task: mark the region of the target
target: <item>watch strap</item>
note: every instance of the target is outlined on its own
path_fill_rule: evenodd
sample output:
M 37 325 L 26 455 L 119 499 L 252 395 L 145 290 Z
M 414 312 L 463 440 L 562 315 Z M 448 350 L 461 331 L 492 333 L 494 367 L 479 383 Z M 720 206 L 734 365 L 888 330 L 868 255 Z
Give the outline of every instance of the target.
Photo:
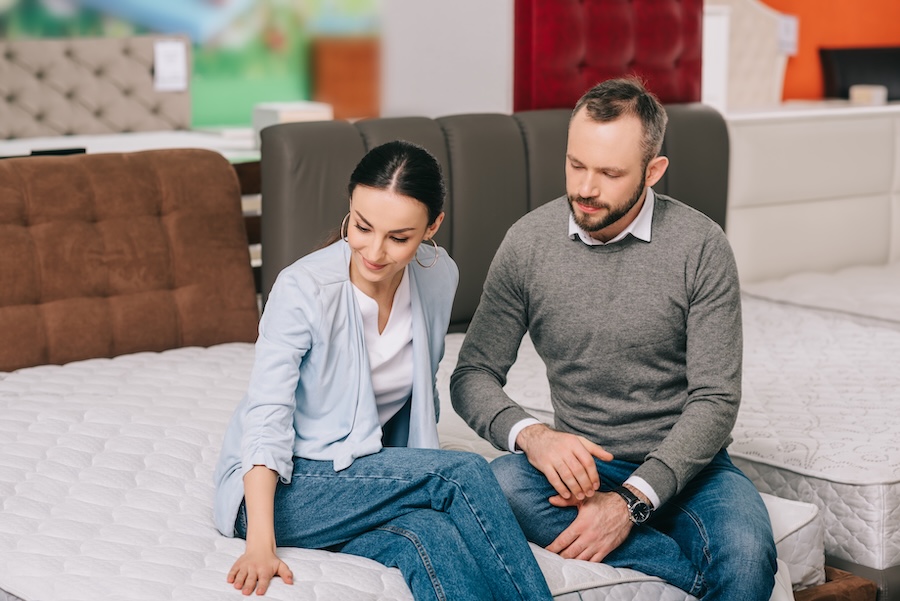
M 650 515 L 651 509 L 649 505 L 643 501 L 629 489 L 624 486 L 617 486 L 611 490 L 620 495 L 625 501 L 629 511 L 629 516 L 632 522 L 636 524 L 640 524 L 646 521 Z

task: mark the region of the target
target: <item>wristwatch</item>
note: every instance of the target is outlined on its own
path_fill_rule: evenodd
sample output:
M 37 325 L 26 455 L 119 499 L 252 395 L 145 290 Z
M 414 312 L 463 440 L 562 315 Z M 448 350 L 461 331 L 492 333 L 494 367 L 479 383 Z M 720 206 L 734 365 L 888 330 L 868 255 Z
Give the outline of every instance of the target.
M 624 486 L 619 486 L 611 490 L 621 496 L 626 502 L 629 512 L 629 517 L 634 524 L 639 525 L 643 523 L 650 517 L 652 510 L 650 506 L 639 498 L 630 490 Z

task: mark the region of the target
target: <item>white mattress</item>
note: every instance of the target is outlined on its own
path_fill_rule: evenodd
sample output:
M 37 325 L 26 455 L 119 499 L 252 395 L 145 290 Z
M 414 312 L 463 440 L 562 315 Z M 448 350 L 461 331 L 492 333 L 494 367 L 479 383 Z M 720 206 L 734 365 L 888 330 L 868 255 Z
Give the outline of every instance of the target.
M 730 450 L 736 462 L 764 492 L 817 504 L 825 522 L 825 542 L 827 555 L 878 570 L 900 565 L 900 327 L 900 264 L 883 267 L 854 268 L 835 274 L 807 274 L 747 287 L 744 302 L 744 398 Z
M 224 428 L 247 383 L 252 360 L 252 344 L 228 344 L 207 349 L 191 348 L 32 368 L 4 375 L 0 388 L 0 597 L 33 601 L 72 600 L 212 600 L 241 598 L 225 581 L 225 575 L 245 544 L 219 535 L 212 524 L 212 474 Z M 266 598 L 276 600 L 412 600 L 400 573 L 363 558 L 320 551 L 281 548 L 280 553 L 295 574 L 293 587 L 276 580 Z M 679 590 L 638 572 L 560 558 L 536 547 L 535 553 L 557 599 L 686 601 L 693 598 Z
M 243 550 L 244 542 L 219 536 L 211 521 L 212 475 L 224 426 L 247 384 L 252 358 L 252 344 L 229 344 L 207 349 L 190 348 L 158 354 L 143 353 L 116 358 L 26 369 L 8 375 L 0 384 L 0 589 L 27 601 L 175 599 L 194 600 L 234 599 L 240 596 L 228 588 L 223 576 Z M 276 581 L 269 593 L 272 599 L 411 599 L 400 573 L 363 558 L 284 548 L 281 554 L 295 573 L 294 587 Z

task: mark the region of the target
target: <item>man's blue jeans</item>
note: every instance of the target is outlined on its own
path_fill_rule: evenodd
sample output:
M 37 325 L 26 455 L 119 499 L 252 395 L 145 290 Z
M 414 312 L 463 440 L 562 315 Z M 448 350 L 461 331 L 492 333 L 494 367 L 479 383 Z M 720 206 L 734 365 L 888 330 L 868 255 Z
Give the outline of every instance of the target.
M 767 509 L 752 482 L 732 463 L 724 448 L 682 491 L 657 511 L 642 525 L 634 527 L 626 541 L 602 561 L 616 567 L 630 568 L 659 577 L 702 600 L 769 601 L 773 589 L 776 566 L 776 551 Z M 552 507 L 547 499 L 556 494 L 542 473 L 529 464 L 524 454 L 500 456 L 492 462 L 492 467 L 528 539 L 545 548 L 576 518 L 577 509 Z M 604 462 L 596 460 L 601 480 L 601 492 L 623 483 L 638 466 L 624 461 Z
M 275 496 L 275 528 L 277 545 L 334 550 L 370 558 L 385 565 L 399 568 L 417 601 L 520 600 L 551 600 L 549 589 L 524 536 L 486 460 L 473 453 L 422 449 L 386 448 L 378 453 L 356 459 L 349 468 L 335 473 L 331 462 L 295 458 L 291 485 L 278 484 Z M 246 512 L 243 505 L 236 521 L 237 535 L 246 537 Z

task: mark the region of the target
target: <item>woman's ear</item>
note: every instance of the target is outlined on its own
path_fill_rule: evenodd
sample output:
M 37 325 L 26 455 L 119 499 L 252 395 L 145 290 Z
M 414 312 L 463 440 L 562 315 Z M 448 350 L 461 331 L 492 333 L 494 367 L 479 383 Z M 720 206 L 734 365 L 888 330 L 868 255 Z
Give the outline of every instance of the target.
M 425 239 L 432 239 L 439 229 L 445 217 L 445 213 L 441 212 L 436 218 L 434 222 L 426 228 L 426 232 Z

